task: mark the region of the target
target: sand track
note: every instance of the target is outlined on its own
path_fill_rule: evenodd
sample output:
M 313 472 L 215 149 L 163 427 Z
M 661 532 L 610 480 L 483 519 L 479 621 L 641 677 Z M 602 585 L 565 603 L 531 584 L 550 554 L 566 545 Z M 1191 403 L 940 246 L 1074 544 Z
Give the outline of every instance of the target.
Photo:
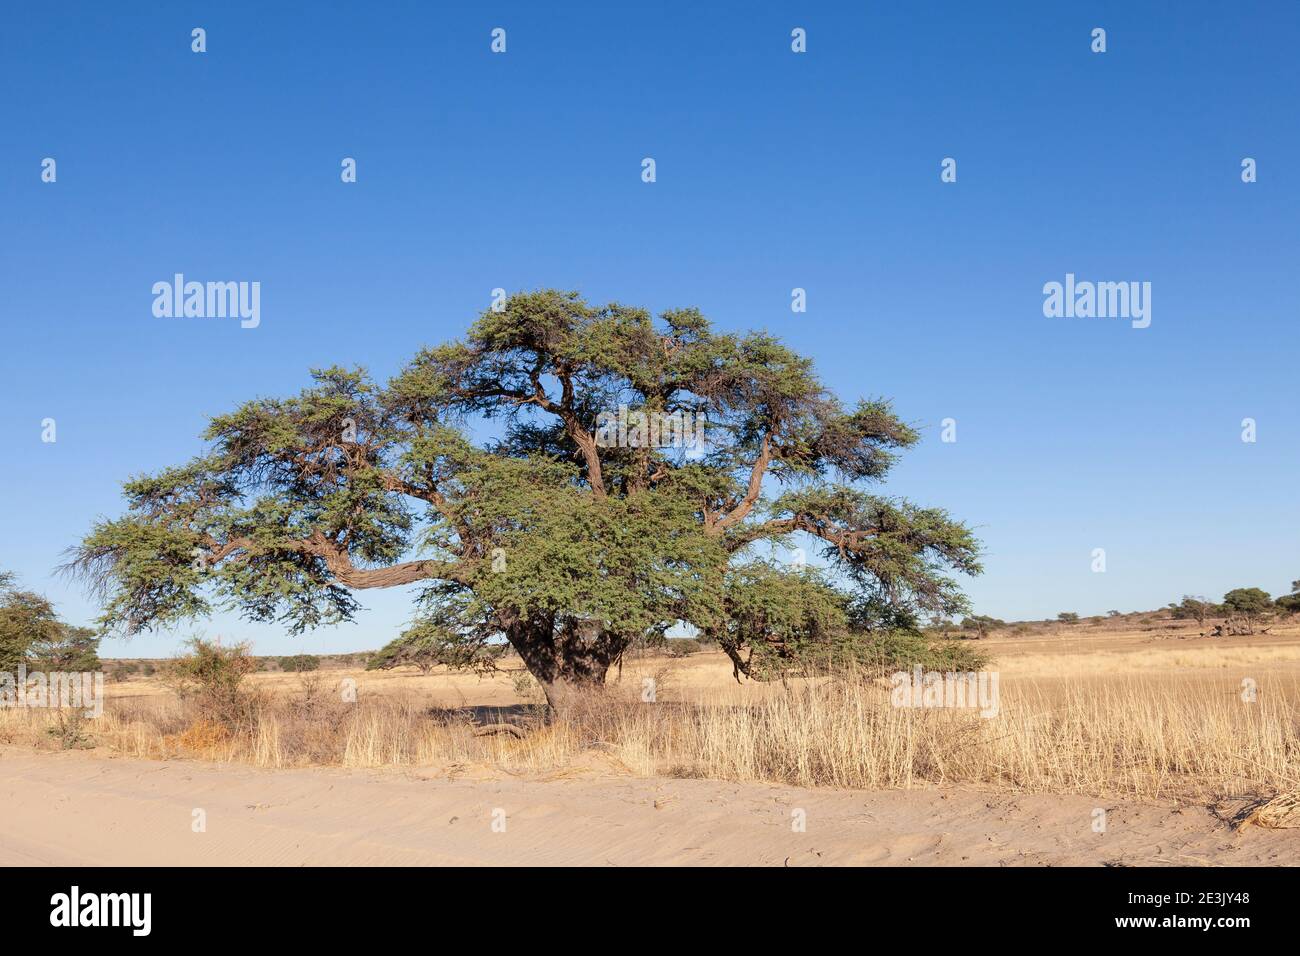
M 323 770 L 274 771 L 187 761 L 152 762 L 80 753 L 44 753 L 10 750 L 0 754 L 0 865 L 367 865 L 668 864 L 825 865 L 1300 864 L 1300 830 L 1234 832 L 1207 808 L 1047 795 L 1006 795 L 957 790 L 922 790 L 867 793 L 734 784 L 713 781 L 621 778 L 448 780 L 422 778 L 415 773 Z M 1108 810 L 1108 831 L 1101 836 L 1091 830 L 1093 808 Z M 806 832 L 791 831 L 794 809 L 806 812 Z M 195 808 L 206 813 L 206 833 L 192 831 Z M 493 832 L 493 811 L 505 811 L 506 832 Z

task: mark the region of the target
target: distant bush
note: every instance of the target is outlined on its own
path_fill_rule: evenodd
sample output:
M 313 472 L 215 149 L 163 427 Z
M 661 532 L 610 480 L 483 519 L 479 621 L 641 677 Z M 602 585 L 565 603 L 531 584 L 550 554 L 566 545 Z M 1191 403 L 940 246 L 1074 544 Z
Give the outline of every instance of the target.
M 701 649 L 699 644 L 696 640 L 689 638 L 670 638 L 665 641 L 665 650 L 669 657 L 680 658 L 697 653 Z
M 278 662 L 281 670 L 288 672 L 306 672 L 318 670 L 320 666 L 320 659 L 317 655 L 303 654 L 280 657 Z
M 1068 624 L 1079 623 L 1080 617 L 1076 612 L 1061 612 L 1057 617 L 1057 621 Z

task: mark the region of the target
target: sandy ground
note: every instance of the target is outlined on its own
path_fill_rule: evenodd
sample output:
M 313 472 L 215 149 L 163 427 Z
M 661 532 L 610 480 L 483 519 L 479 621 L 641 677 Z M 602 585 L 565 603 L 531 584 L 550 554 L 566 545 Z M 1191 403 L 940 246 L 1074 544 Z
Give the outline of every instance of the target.
M 115 756 L 108 750 L 61 752 L 0 745 L 0 865 L 448 865 L 584 864 L 627 865 L 1300 865 L 1300 830 L 1235 829 L 1227 822 L 1242 804 L 1176 806 L 1123 799 L 945 789 L 869 792 L 818 790 L 713 781 L 633 777 L 597 765 L 530 779 L 480 767 L 473 778 L 435 770 L 268 770 L 187 760 L 147 761 Z M 1152 675 L 1180 681 L 1196 674 L 1234 688 L 1243 675 L 1300 675 L 1300 626 L 1230 642 L 1200 637 L 1192 625 L 1133 628 L 1065 627 L 982 642 L 1009 680 L 1031 679 L 1046 687 L 1083 678 Z M 513 673 L 485 679 L 464 675 L 329 670 L 321 678 L 351 677 L 364 694 L 415 694 L 444 707 L 518 705 Z M 679 692 L 725 688 L 742 700 L 780 691 L 764 684 L 736 687 L 723 654 L 711 653 L 680 660 L 631 661 L 622 679 L 636 686 L 648 674 Z M 160 681 L 136 678 L 108 686 L 110 700 L 168 695 Z M 268 673 L 251 678 L 257 687 L 272 694 L 300 690 L 299 675 Z M 1106 810 L 1105 833 L 1092 830 L 1097 809 Z M 201 811 L 207 829 L 195 832 L 196 811 Z
M 959 790 L 921 790 L 866 793 L 666 779 L 452 780 L 389 772 L 318 770 L 270 771 L 186 761 L 152 762 L 76 753 L 38 754 L 10 749 L 0 752 L 0 865 L 665 865 L 1093 865 L 1300 864 L 1300 831 L 1233 830 L 1223 819 L 1234 808 L 1173 807 L 1122 801 L 1099 804 L 1107 813 L 1106 833 L 1092 832 L 1095 800 L 1085 797 L 993 794 Z M 195 810 L 203 811 L 207 829 L 195 833 Z M 795 811 L 803 811 L 805 832 L 794 831 Z

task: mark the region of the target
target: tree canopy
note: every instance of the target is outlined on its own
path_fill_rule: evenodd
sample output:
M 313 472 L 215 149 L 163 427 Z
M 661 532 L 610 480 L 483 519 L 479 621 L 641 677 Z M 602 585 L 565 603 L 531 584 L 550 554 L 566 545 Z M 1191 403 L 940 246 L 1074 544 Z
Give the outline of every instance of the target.
M 258 398 L 210 421 L 205 452 L 186 464 L 126 482 L 126 515 L 97 523 L 68 563 L 101 591 L 104 629 L 126 632 L 169 625 L 223 607 L 255 621 L 279 621 L 295 632 L 354 617 L 357 590 L 419 584 L 419 640 L 455 641 L 478 647 L 508 639 L 553 700 L 556 687 L 600 680 L 630 642 L 687 624 L 717 640 L 742 674 L 758 676 L 797 661 L 803 649 L 851 634 L 913 627 L 920 616 L 959 614 L 966 606 L 952 573 L 978 574 L 978 545 L 969 529 L 943 512 L 873 491 L 918 435 L 880 398 L 845 406 L 820 382 L 810 361 L 765 332 L 721 333 L 696 309 L 669 310 L 656 319 L 643 309 L 617 304 L 591 306 L 575 293 L 546 290 L 515 295 L 478 318 L 464 339 L 422 350 L 387 384 L 376 384 L 362 368 L 313 370 L 311 385 L 292 398 Z M 598 424 L 623 407 L 635 414 L 703 417 L 706 443 L 702 449 L 605 439 Z M 824 568 L 775 560 L 772 554 L 798 539 L 818 548 Z
M 12 573 L 0 572 L 0 672 L 14 672 L 21 664 L 43 671 L 79 672 L 99 670 L 98 648 L 99 640 L 92 629 L 69 625 L 59 620 L 53 605 L 43 595 L 19 589 Z

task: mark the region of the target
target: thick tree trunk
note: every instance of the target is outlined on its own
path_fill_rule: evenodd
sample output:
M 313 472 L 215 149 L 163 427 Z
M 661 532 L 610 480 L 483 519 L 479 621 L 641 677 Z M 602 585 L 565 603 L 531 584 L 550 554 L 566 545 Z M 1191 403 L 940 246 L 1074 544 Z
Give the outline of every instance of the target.
M 551 717 L 571 708 L 576 701 L 604 685 L 608 669 L 627 644 L 626 640 L 610 633 L 600 622 L 575 621 L 557 627 L 547 622 L 520 623 L 507 629 L 507 636 L 532 676 L 537 680 L 546 697 Z

